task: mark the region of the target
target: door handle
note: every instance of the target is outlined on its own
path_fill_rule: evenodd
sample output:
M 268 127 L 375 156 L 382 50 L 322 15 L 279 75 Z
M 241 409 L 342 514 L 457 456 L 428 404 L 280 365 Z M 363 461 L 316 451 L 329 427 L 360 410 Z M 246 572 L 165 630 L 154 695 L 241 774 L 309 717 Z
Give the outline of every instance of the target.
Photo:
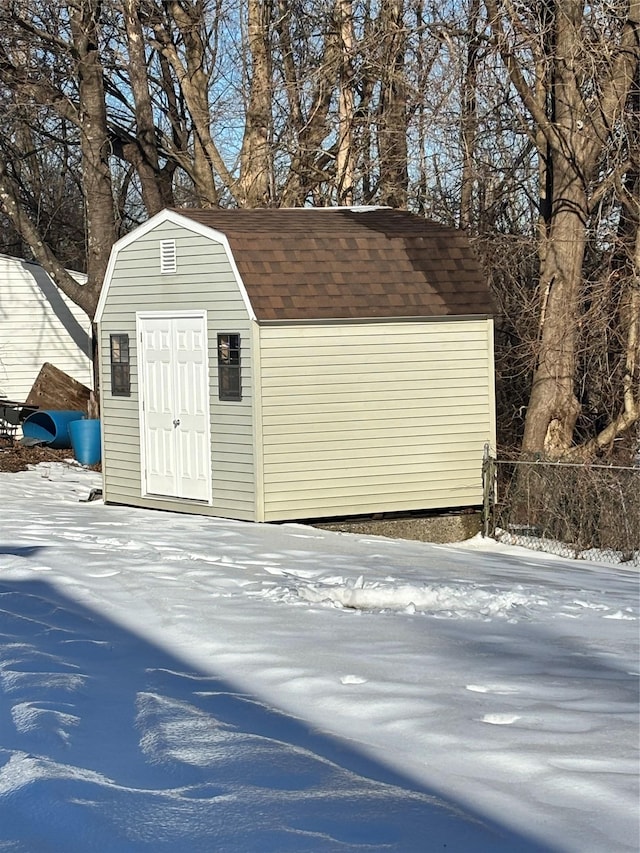
M 174 427 L 178 427 L 180 424 L 180 419 L 174 419 L 173 421 L 173 425 Z

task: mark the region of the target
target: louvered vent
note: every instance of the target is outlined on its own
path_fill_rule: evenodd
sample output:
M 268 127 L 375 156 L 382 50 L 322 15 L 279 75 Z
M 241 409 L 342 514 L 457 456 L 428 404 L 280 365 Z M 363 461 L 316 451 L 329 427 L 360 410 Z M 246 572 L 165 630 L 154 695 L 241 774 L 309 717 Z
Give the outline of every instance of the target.
M 160 240 L 160 259 L 161 273 L 166 274 L 175 273 L 177 269 L 176 246 L 175 240 Z

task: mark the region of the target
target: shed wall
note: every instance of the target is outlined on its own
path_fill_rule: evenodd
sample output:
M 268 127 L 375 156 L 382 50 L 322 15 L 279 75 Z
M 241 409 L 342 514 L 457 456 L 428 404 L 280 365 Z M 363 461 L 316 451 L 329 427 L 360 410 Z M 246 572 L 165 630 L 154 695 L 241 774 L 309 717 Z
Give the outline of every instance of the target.
M 209 239 L 166 221 L 121 249 L 116 260 L 100 324 L 103 439 L 103 463 L 105 500 L 110 502 L 252 519 L 255 512 L 255 474 L 252 417 L 252 387 L 251 324 L 224 247 Z M 209 386 L 211 426 L 212 506 L 205 506 L 177 500 L 142 496 L 139 411 L 138 344 L 136 337 L 136 312 L 153 311 L 179 312 L 188 310 L 206 310 L 209 354 Z M 242 401 L 218 401 L 216 338 L 218 332 L 240 333 L 242 340 Z M 109 336 L 116 333 L 129 335 L 131 351 L 131 397 L 112 396 L 109 357 Z M 170 274 L 160 274 L 160 240 L 176 240 L 177 272 Z
M 481 461 L 485 442 L 495 442 L 492 320 L 459 320 L 454 321 L 329 324 L 289 327 L 271 326 L 260 329 L 264 509 L 265 521 L 478 505 L 482 502 Z
M 19 402 L 26 398 L 43 364 L 48 361 L 88 387 L 92 387 L 91 342 L 90 321 L 86 314 L 59 291 L 44 270 L 38 265 L 7 256 L 0 256 L 0 395 Z

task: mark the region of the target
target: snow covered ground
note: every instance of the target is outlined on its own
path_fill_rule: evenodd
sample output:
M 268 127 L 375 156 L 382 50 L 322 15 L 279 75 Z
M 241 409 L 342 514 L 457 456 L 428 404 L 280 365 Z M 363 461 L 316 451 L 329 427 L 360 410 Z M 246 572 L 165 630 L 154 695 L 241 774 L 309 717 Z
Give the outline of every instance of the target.
M 0 850 L 15 853 L 128 853 L 132 851 L 279 853 L 311 851 L 603 851 L 638 851 L 638 827 L 638 570 L 579 563 L 476 539 L 455 547 L 334 533 L 296 524 L 268 526 L 83 503 L 100 478 L 77 466 L 51 463 L 23 473 L 0 474 Z

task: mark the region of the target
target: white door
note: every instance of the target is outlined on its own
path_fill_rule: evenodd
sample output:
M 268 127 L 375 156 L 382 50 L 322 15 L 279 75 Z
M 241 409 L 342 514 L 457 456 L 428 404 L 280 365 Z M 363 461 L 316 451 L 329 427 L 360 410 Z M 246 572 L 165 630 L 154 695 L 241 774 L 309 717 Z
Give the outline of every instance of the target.
M 191 315 L 138 315 L 140 351 L 141 436 L 144 493 L 204 501 L 211 499 L 208 367 L 206 317 L 202 313 Z

